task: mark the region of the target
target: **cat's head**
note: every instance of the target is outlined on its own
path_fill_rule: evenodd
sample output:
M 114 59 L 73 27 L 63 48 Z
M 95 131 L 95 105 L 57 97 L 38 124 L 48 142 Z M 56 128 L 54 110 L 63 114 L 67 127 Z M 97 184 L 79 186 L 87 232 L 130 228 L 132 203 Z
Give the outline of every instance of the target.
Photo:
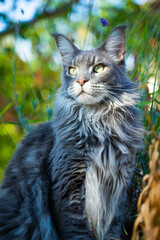
M 80 103 L 90 105 L 94 105 L 103 102 L 109 101 L 113 101 L 119 97 L 124 91 L 124 86 L 127 86 L 128 82 L 125 73 L 125 66 L 124 62 L 125 58 L 125 49 L 126 41 L 125 32 L 126 26 L 119 26 L 114 28 L 102 44 L 102 45 L 95 49 L 87 51 L 83 51 L 78 49 L 70 40 L 61 34 L 57 34 L 57 33 L 53 35 L 55 39 L 57 46 L 62 57 L 63 68 L 62 79 L 62 89 L 67 97 L 71 98 Z

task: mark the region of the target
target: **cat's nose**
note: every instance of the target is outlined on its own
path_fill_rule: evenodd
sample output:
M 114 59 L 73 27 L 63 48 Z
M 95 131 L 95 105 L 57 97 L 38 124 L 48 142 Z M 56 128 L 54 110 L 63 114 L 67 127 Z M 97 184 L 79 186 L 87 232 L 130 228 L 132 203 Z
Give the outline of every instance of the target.
M 83 86 L 85 83 L 86 82 L 88 81 L 85 79 L 79 79 L 75 81 L 77 82 L 81 85 L 79 86 Z

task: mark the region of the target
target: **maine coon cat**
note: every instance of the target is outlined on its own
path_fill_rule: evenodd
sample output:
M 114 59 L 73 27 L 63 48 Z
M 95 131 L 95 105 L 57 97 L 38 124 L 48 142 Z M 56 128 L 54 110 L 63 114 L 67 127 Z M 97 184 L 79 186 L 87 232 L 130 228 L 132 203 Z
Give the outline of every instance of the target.
M 95 49 L 87 51 L 80 50 L 68 39 L 59 33 L 53 35 L 62 58 L 63 65 L 62 80 L 62 86 L 57 96 L 55 105 L 56 107 L 55 120 L 42 124 L 28 134 L 15 153 L 7 170 L 2 186 L 0 198 L 0 240 L 54 240 L 58 239 L 65 240 L 99 240 L 116 238 L 121 239 L 121 225 L 123 213 L 125 206 L 126 191 L 129 186 L 133 173 L 135 161 L 135 153 L 141 144 L 142 132 L 138 111 L 135 106 L 139 96 L 136 85 L 127 79 L 125 67 L 125 26 L 117 26 L 108 36 L 101 46 Z

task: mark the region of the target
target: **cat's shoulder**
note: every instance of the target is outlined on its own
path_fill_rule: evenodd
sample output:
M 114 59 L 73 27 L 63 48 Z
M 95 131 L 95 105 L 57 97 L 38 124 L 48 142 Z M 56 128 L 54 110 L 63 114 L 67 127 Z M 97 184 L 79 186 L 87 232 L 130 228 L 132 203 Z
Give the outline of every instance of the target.
M 18 159 L 14 161 L 16 161 L 27 162 L 27 159 L 29 162 L 31 158 L 33 162 L 35 161 L 40 163 L 43 158 L 47 158 L 48 155 L 54 144 L 54 135 L 53 122 L 47 122 L 42 124 L 41 124 L 36 127 L 27 134 L 21 142 L 14 155 L 13 154 L 13 159 Z
M 45 174 L 47 171 L 48 166 L 49 162 L 49 158 L 50 152 L 54 145 L 54 135 L 53 122 L 47 122 L 36 127 L 27 134 L 21 142 L 18 147 L 15 151 L 5 173 L 5 178 L 3 182 L 3 187 L 8 185 L 12 182 L 20 182 L 24 180 L 24 179 L 28 179 L 28 176 L 30 176 L 30 179 Z
M 21 142 L 21 145 L 25 145 L 26 147 L 28 146 L 43 147 L 47 144 L 48 147 L 48 144 L 52 144 L 54 140 L 54 130 L 53 125 L 54 127 L 54 121 L 50 122 L 48 122 L 40 124 L 28 133 Z M 42 143 L 43 141 L 43 145 Z

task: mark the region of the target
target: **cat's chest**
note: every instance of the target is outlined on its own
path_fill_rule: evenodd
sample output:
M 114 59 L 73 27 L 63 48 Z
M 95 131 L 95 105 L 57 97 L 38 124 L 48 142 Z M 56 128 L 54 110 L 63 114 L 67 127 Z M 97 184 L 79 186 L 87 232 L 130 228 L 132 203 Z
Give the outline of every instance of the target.
M 86 140 L 85 145 L 86 148 L 89 149 L 89 154 L 95 155 L 96 159 L 97 158 L 99 154 L 98 155 L 99 149 L 100 149 L 104 148 L 104 144 L 105 146 L 107 142 L 107 139 L 109 139 L 111 134 L 111 128 L 106 127 L 106 123 L 105 125 L 104 122 L 99 120 L 97 122 L 94 118 L 86 118 L 83 125 L 81 125 L 81 127 L 80 131 Z
M 101 143 L 101 144 L 97 146 L 91 147 L 90 152 L 90 163 L 86 171 L 85 182 L 85 206 L 86 218 L 89 228 L 93 230 L 98 237 L 99 240 L 102 237 L 103 233 L 99 232 L 103 227 L 103 218 L 104 218 L 107 211 L 106 210 L 106 201 L 107 197 L 106 193 L 107 191 L 106 187 L 108 183 L 109 181 L 111 189 L 112 187 L 113 175 L 115 180 L 116 178 L 118 166 L 117 168 L 117 162 L 115 156 L 115 151 L 110 141 L 107 146 L 105 144 Z

